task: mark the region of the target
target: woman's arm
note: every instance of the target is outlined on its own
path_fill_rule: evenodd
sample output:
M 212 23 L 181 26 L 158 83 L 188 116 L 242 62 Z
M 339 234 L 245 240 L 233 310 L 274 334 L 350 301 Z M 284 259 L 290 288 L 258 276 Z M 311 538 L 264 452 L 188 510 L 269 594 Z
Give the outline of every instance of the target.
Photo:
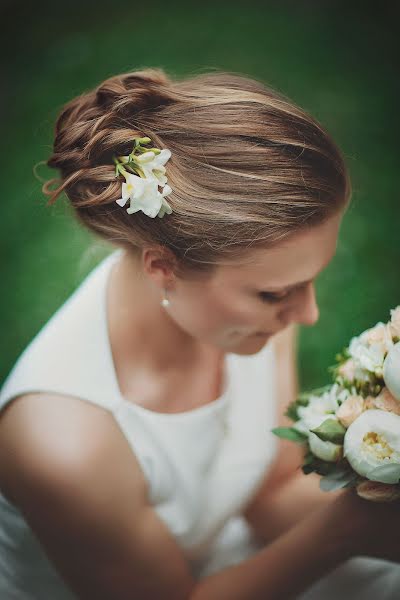
M 256 502 L 252 502 L 246 510 L 244 515 L 258 538 L 265 543 L 270 543 L 308 516 L 313 514 L 316 510 L 332 503 L 342 490 L 327 493 L 320 490 L 319 485 L 320 476 L 314 473 L 306 475 L 299 471 L 286 479 L 270 492 L 264 488 L 263 495 L 258 494 Z
M 198 582 L 189 596 L 190 600 L 290 600 L 295 598 L 321 577 L 328 573 L 347 559 L 354 555 L 353 547 L 354 537 L 345 530 L 341 518 L 330 519 L 330 507 L 324 507 L 303 519 L 272 543 L 256 553 L 250 558 L 234 566 L 225 569 Z
M 304 451 L 301 446 L 288 440 L 279 438 L 277 455 L 273 465 L 269 469 L 256 495 L 246 508 L 244 515 L 258 537 L 267 543 L 271 542 L 317 508 L 330 503 L 339 495 L 340 491 L 327 493 L 320 490 L 319 485 L 320 476 L 314 473 L 305 476 L 301 470 Z M 285 414 L 288 406 L 298 395 L 297 355 L 297 339 L 298 331 L 296 325 L 291 325 L 273 338 L 276 363 L 277 404 L 278 410 L 277 420 L 278 426 L 285 427 L 291 426 L 291 422 Z

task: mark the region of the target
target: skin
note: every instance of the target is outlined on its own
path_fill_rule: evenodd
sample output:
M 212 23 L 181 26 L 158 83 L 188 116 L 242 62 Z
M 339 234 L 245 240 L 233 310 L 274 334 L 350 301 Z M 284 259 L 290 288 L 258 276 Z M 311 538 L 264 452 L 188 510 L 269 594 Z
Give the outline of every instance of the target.
M 205 355 L 219 361 L 228 351 L 245 356 L 257 353 L 271 337 L 292 324 L 313 325 L 318 321 L 319 315 L 314 285 L 315 278 L 330 262 L 336 251 L 338 233 L 343 215 L 342 210 L 322 224 L 294 234 L 273 248 L 247 250 L 239 263 L 219 265 L 209 279 L 198 281 L 178 279 L 173 273 L 171 267 L 158 246 L 143 249 L 140 259 L 125 252 L 111 273 L 109 308 L 109 326 L 115 357 L 153 373 L 164 374 L 172 370 L 190 368 L 204 361 Z M 273 292 L 282 298 L 278 301 L 262 300 L 260 292 Z M 160 304 L 165 290 L 171 305 L 165 307 Z M 306 282 L 291 289 L 290 293 L 283 298 L 284 290 L 300 282 Z M 269 335 L 254 335 L 261 331 Z

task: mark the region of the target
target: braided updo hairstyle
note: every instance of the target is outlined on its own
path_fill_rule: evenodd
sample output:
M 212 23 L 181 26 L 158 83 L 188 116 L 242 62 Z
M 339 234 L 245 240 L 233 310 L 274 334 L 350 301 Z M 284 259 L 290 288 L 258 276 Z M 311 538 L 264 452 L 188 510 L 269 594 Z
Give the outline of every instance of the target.
M 347 205 L 351 195 L 351 184 L 341 151 L 319 123 L 285 96 L 259 81 L 236 73 L 215 71 L 175 81 L 160 68 L 149 68 L 110 77 L 95 88 L 72 99 L 63 106 L 56 121 L 53 153 L 46 162 L 48 166 L 59 170 L 61 176 L 45 182 L 42 189 L 51 204 L 64 191 L 78 219 L 91 230 L 111 243 L 138 254 L 147 245 L 159 245 L 169 249 L 176 256 L 179 276 L 209 274 L 217 264 L 232 264 L 244 256 L 246 249 L 257 246 L 269 247 L 300 230 L 320 223 Z M 135 136 L 151 138 L 152 146 L 171 149 L 172 155 L 165 168 L 172 193 L 167 197 L 173 211 L 162 219 L 149 217 L 140 211 L 130 215 L 114 201 L 121 197 L 121 176 L 117 180 L 112 156 L 130 154 Z

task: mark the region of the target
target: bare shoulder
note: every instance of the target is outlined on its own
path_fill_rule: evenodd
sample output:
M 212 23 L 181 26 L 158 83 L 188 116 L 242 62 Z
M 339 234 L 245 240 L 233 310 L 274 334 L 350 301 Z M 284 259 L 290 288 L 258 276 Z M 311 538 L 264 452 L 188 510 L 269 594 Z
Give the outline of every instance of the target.
M 46 394 L 29 394 L 13 399 L 0 415 L 0 487 L 5 496 L 18 507 L 56 569 L 72 591 L 80 598 L 110 598 L 121 600 L 132 598 L 132 589 L 141 598 L 170 598 L 176 600 L 187 598 L 193 583 L 186 558 L 169 531 L 148 502 L 147 484 L 136 458 L 113 416 L 105 410 L 78 398 Z
M 104 469 L 112 465 L 119 465 L 130 470 L 145 493 L 146 483 L 138 462 L 127 441 L 120 430 L 111 413 L 99 406 L 76 397 L 50 393 L 29 393 L 17 397 L 8 403 L 0 414 L 0 487 L 8 494 L 13 494 L 13 485 L 27 477 L 56 476 L 58 472 L 65 479 L 69 472 L 77 476 L 80 471 L 87 472 L 91 465 L 102 464 Z

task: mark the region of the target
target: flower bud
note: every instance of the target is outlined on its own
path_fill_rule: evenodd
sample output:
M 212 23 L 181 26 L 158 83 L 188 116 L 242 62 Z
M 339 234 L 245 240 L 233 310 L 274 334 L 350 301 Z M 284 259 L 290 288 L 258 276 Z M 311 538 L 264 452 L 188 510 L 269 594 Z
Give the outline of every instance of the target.
M 379 482 L 366 480 L 356 486 L 357 495 L 367 500 L 377 502 L 388 502 L 395 501 L 400 499 L 400 486 L 386 484 Z
M 310 432 L 308 440 L 311 452 L 316 456 L 321 459 L 328 462 L 338 462 L 343 456 L 343 447 L 344 446 L 327 441 L 321 440 L 315 433 Z

